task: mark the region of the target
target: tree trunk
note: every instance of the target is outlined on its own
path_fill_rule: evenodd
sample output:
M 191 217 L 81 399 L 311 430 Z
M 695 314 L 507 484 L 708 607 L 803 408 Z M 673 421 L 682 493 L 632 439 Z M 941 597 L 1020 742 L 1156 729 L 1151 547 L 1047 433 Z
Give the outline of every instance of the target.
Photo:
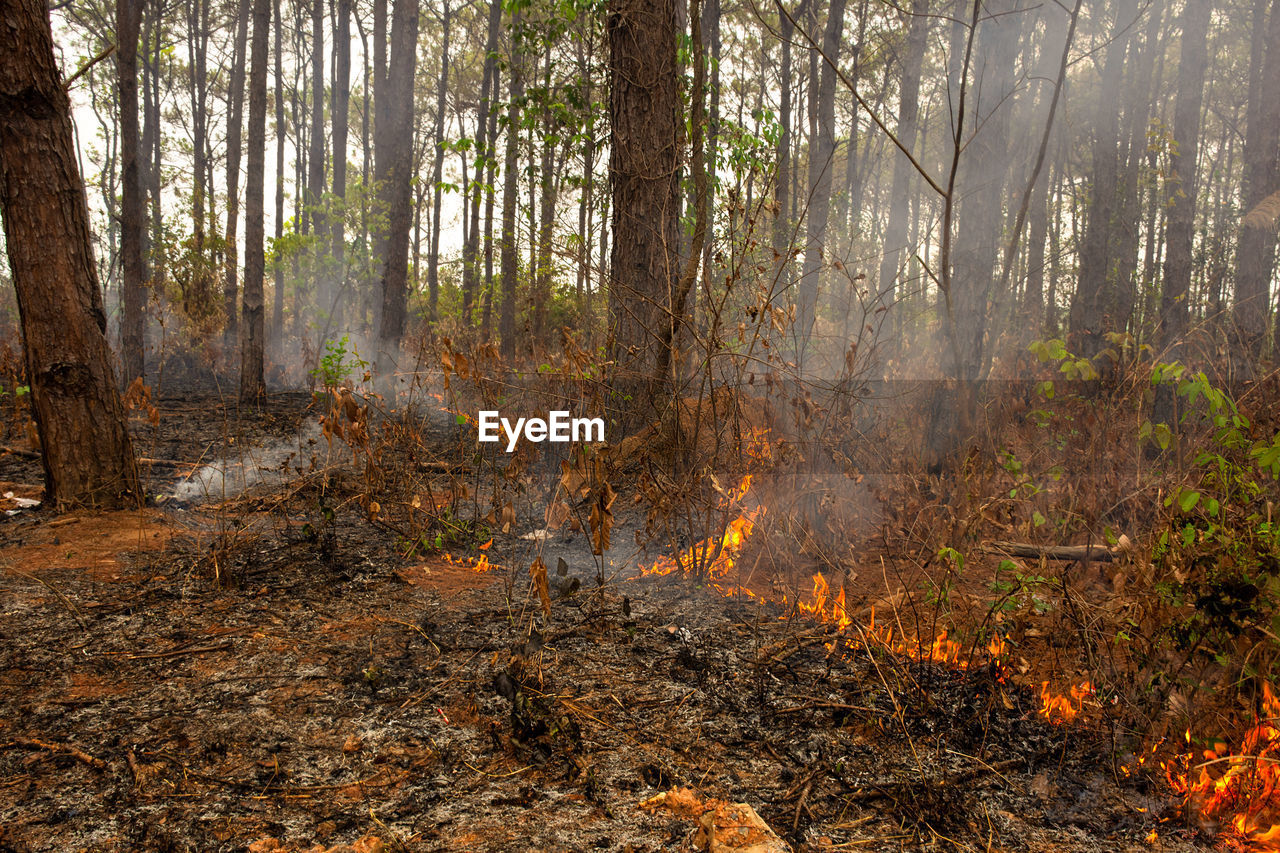
M 399 356 L 399 348 L 405 329 L 408 292 L 407 281 L 409 238 L 412 214 L 411 198 L 412 142 L 414 119 L 414 88 L 419 12 L 416 0 L 395 0 L 392 25 L 389 64 L 385 88 L 390 102 L 376 112 L 387 124 L 382 134 L 375 127 L 375 136 L 383 136 L 387 156 L 377 161 L 379 183 L 387 216 L 386 250 L 382 262 L 382 296 L 378 362 L 381 374 L 388 379 Z
M 32 391 L 32 409 L 40 437 L 48 500 L 60 508 L 76 505 L 122 506 L 141 497 L 137 469 L 105 333 L 106 322 L 92 250 L 86 198 L 77 163 L 68 97 L 56 65 L 47 8 L 42 0 L 0 0 L 0 111 L 0 209 L 3 213 L 6 243 L 21 321 L 26 367 Z
M 1207 61 L 1207 35 L 1211 9 L 1210 0 L 1187 0 L 1182 19 L 1182 31 L 1173 132 L 1174 140 L 1167 194 L 1169 198 L 1168 242 L 1157 347 L 1166 359 L 1178 359 L 1182 339 L 1187 329 L 1189 292 L 1192 273 L 1197 162 L 1204 84 Z
M 523 65 L 520 49 L 517 45 L 514 49 L 509 75 L 509 88 L 504 165 L 503 170 L 504 182 L 501 233 L 500 272 L 502 283 L 502 302 L 499 328 L 502 355 L 510 368 L 515 357 L 515 298 L 518 273 L 516 225 L 518 199 L 519 105 L 524 96 Z M 517 11 L 511 25 L 514 30 L 520 25 L 520 15 Z
M 343 328 L 348 275 L 345 253 L 345 231 L 347 179 L 347 154 L 350 119 L 351 14 L 353 0 L 338 0 L 334 50 L 334 76 L 331 93 L 332 103 L 333 194 L 335 207 L 331 219 L 332 239 L 333 287 L 328 309 L 331 315 L 330 326 L 336 332 Z
M 473 305 L 479 281 L 478 253 L 483 167 L 491 155 L 487 134 L 490 105 L 489 96 L 490 82 L 496 71 L 497 59 L 497 44 L 501 18 L 501 0 L 493 0 L 490 6 L 480 104 L 477 116 L 475 142 L 473 152 L 476 162 L 473 186 L 464 186 L 469 214 L 469 224 L 463 250 L 463 296 L 462 319 L 464 327 L 471 327 L 473 323 Z
M 196 259 L 185 308 L 189 319 L 196 321 L 198 329 L 213 307 L 211 269 L 205 258 L 206 242 L 206 216 L 208 205 L 208 168 L 207 61 L 209 0 L 192 0 L 188 10 L 188 54 L 191 81 L 190 88 L 192 119 L 192 187 L 193 249 Z
M 335 293 L 334 279 L 328 263 L 329 253 L 327 215 L 324 205 L 325 178 L 324 65 L 324 0 L 311 0 L 311 22 L 312 26 L 310 104 L 311 108 L 307 181 L 304 197 L 306 204 L 305 213 L 315 237 L 312 266 L 315 284 L 317 351 L 323 352 L 332 319 L 330 313 Z
M 884 254 L 879 268 L 878 298 L 893 311 L 895 319 L 901 318 L 901 312 L 892 308 L 897 296 L 897 284 L 903 268 L 903 256 L 907 245 L 908 223 L 912 180 L 915 170 L 905 157 L 895 157 L 891 191 L 890 211 L 884 244 Z M 913 0 L 907 30 L 907 39 L 901 62 L 900 92 L 896 136 L 907 149 L 914 151 L 917 132 L 919 91 L 924 52 L 931 21 L 929 17 L 929 0 Z M 901 342 L 895 339 L 892 344 L 895 348 Z M 856 135 L 856 122 L 852 133 Z
M 1244 157 L 1244 182 L 1242 192 L 1242 210 L 1247 214 L 1269 195 L 1280 190 L 1280 38 L 1280 1 L 1257 0 L 1252 23 L 1256 42 L 1265 33 L 1265 42 L 1256 45 L 1250 78 Z M 1275 265 L 1276 236 L 1274 228 L 1254 227 L 1247 223 L 1240 228 L 1236 259 L 1232 341 L 1234 354 L 1243 366 L 1249 366 L 1263 355 L 1270 298 L 1270 283 Z
M 285 144 L 286 130 L 283 90 L 282 49 L 282 15 L 280 6 L 281 0 L 273 0 L 273 13 L 275 22 L 274 47 L 274 66 L 276 158 L 275 212 L 274 235 L 277 242 L 283 238 L 285 213 Z M 277 353 L 279 360 L 283 362 L 284 334 L 284 265 L 277 258 L 274 263 L 272 333 L 273 351 Z
M 224 306 L 225 310 L 224 347 L 230 362 L 232 347 L 238 340 L 238 324 L 237 229 L 239 210 L 239 184 L 242 148 L 242 127 L 248 21 L 250 14 L 250 0 L 239 0 L 238 16 L 229 94 L 229 112 L 227 136 L 227 223 L 225 235 L 226 261 L 224 284 Z
M 146 223 L 144 189 L 142 183 L 142 151 L 139 138 L 138 73 L 137 55 L 142 15 L 142 0 L 120 0 L 117 4 L 117 66 L 119 93 L 122 195 L 121 207 L 122 303 L 120 327 L 123 380 L 125 384 L 145 375 L 146 289 L 146 268 L 144 249 Z
M 816 136 L 811 138 L 809 148 L 808 177 L 809 202 L 803 271 L 799 287 L 796 328 L 799 363 L 803 364 L 805 354 L 812 351 L 811 338 L 813 334 L 824 250 L 835 243 L 828 239 L 827 227 L 830 216 L 835 151 L 834 118 L 835 73 L 830 63 L 838 63 L 847 0 L 831 0 L 822 41 L 822 52 L 828 60 L 821 60 L 815 49 L 810 56 L 821 61 L 816 96 L 810 93 L 814 108 Z
M 428 288 L 428 322 L 434 326 L 438 318 L 439 266 L 439 246 L 441 231 L 442 183 L 443 165 L 445 156 L 444 133 L 446 101 L 449 79 L 449 57 L 452 15 L 449 1 L 445 0 L 442 16 L 442 33 L 441 66 L 437 89 L 431 185 L 432 195 L 432 215 L 429 242 L 427 280 Z M 501 9 L 500 0 L 494 0 L 494 5 Z
M 623 427 L 635 427 L 650 418 L 669 391 L 657 371 L 662 362 L 663 336 L 670 327 L 671 298 L 677 282 L 680 203 L 679 185 L 680 147 L 683 121 L 676 60 L 676 12 L 674 0 L 610 0 L 606 27 L 610 46 L 610 172 L 613 178 L 613 244 L 609 275 L 610 358 L 613 363 L 613 389 L 623 401 Z
M 271 21 L 271 0 L 253 0 L 253 29 L 250 64 L 245 241 L 246 245 L 245 276 L 242 301 L 240 400 L 253 403 L 265 392 L 264 373 L 264 323 L 265 229 L 264 214 L 265 192 L 265 142 L 268 48 L 268 38 Z

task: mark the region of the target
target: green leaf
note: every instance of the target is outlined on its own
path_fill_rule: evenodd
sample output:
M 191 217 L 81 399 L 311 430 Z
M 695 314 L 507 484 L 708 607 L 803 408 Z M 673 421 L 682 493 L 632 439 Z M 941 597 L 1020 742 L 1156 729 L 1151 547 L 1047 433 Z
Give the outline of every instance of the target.
M 1180 510 L 1184 513 L 1189 513 L 1199 502 L 1201 495 L 1198 491 L 1184 489 L 1180 494 L 1178 498 L 1178 503 Z
M 467 417 L 463 414 L 459 413 L 455 415 L 455 423 L 460 426 L 467 424 Z
M 1047 521 L 1044 515 L 1038 511 L 1035 511 L 1032 518 L 1034 526 L 1037 527 L 1043 526 Z

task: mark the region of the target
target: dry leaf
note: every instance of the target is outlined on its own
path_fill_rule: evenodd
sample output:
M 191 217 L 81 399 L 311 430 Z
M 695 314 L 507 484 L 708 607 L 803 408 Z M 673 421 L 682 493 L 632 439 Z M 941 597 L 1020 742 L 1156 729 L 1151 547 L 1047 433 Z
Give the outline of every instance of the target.
M 536 557 L 531 566 L 530 571 L 531 580 L 536 590 L 546 616 L 551 617 L 551 602 L 549 592 L 549 584 L 546 566 L 540 557 Z
M 589 519 L 590 525 L 593 554 L 602 555 L 610 546 L 610 532 L 613 522 L 611 507 L 616 497 L 616 493 L 606 481 L 601 487 L 592 506 Z

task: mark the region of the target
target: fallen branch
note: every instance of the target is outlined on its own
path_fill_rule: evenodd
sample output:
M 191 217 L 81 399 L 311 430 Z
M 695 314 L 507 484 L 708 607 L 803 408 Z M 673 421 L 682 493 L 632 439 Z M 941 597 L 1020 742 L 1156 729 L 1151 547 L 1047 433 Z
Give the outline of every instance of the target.
M 38 452 L 6 445 L 0 445 L 0 453 L 6 453 L 25 458 L 38 460 L 42 457 Z
M 208 646 L 185 649 L 177 649 L 161 652 L 142 654 L 133 654 L 126 656 L 130 660 L 140 660 L 170 658 L 188 655 L 193 655 L 228 649 L 232 644 L 228 640 L 224 642 Z
M 11 742 L 14 745 L 43 750 L 58 754 L 66 754 L 97 770 L 108 770 L 107 762 L 88 753 L 74 745 L 50 742 L 33 738 L 17 737 Z
M 1012 556 L 1086 562 L 1111 562 L 1118 558 L 1117 553 L 1101 545 L 1053 546 L 1008 542 L 992 542 L 987 549 Z

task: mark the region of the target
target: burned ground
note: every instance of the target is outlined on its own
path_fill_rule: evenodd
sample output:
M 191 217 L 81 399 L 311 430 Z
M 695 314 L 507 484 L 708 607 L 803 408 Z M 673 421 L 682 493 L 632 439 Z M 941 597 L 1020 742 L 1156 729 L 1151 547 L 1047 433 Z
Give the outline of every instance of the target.
M 748 803 L 797 849 L 1147 850 L 1196 848 L 1196 832 L 1179 820 L 1169 791 L 1155 774 L 1135 772 L 1098 719 L 1055 726 L 1041 716 L 1035 693 L 1015 672 L 987 663 L 946 667 L 859 640 L 859 631 L 792 617 L 780 603 L 723 594 L 679 576 L 637 577 L 631 534 L 642 525 L 639 508 L 617 511 L 611 552 L 593 559 L 587 532 L 552 533 L 540 550 L 552 569 L 550 617 L 542 616 L 526 570 L 543 509 L 529 498 L 488 550 L 424 553 L 372 517 L 349 466 L 312 465 L 329 442 L 307 437 L 307 398 L 295 395 L 224 420 L 209 417 L 209 404 L 167 405 L 158 426 L 136 424 L 159 493 L 173 494 L 176 477 L 243 444 L 295 443 L 281 462 L 288 476 L 255 484 L 243 494 L 196 503 L 172 500 L 135 512 L 52 517 L 26 509 L 1 522 L 0 850 L 222 850 L 329 847 L 376 835 L 390 850 L 691 850 L 695 823 L 667 811 L 637 808 L 657 792 L 686 785 L 702 797 Z M 2 473 L 12 482 L 36 483 L 31 461 L 8 457 Z M 483 553 L 494 565 L 484 572 L 469 564 Z M 435 434 L 450 441 L 447 420 Z

